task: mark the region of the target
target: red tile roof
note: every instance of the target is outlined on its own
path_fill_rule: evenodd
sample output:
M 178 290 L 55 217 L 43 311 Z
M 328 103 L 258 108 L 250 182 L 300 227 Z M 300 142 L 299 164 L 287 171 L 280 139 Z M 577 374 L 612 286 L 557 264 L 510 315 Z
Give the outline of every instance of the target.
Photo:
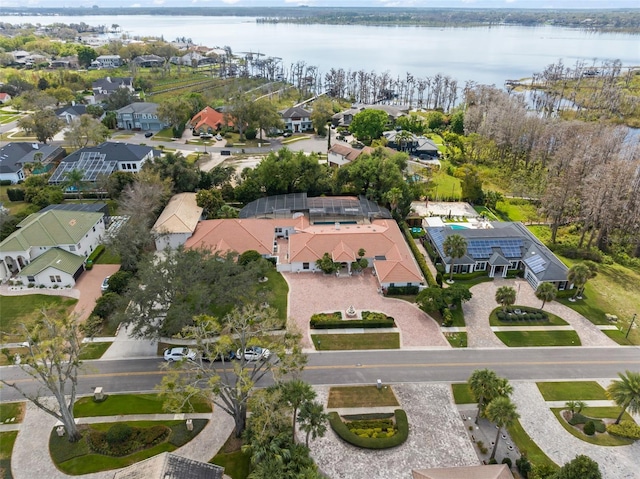
M 217 130 L 224 125 L 233 126 L 232 121 L 225 121 L 224 115 L 211 107 L 207 106 L 192 118 L 189 123 L 194 130 L 197 130 L 208 127 L 213 130 Z

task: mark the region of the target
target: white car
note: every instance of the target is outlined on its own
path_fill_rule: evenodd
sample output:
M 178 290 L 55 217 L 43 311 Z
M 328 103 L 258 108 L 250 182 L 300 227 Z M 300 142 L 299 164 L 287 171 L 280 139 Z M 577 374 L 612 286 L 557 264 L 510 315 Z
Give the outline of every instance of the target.
M 257 361 L 261 359 L 268 359 L 271 353 L 269 349 L 259 347 L 259 346 L 245 348 L 244 353 L 240 348 L 236 352 L 236 357 L 241 360 L 243 357 L 248 361 Z
M 185 347 L 173 347 L 175 348 L 166 349 L 163 355 L 165 360 L 170 362 L 174 361 L 178 361 L 186 359 L 192 361 L 196 359 L 196 351 L 190 349 Z
M 101 285 L 101 291 L 104 292 L 108 290 L 109 286 L 109 280 L 110 276 L 107 276 L 103 281 Z

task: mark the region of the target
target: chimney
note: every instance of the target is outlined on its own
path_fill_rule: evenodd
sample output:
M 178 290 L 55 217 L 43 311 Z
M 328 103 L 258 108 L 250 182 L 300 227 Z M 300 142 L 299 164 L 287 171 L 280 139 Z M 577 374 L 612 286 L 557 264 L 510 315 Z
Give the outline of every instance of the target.
M 339 222 L 335 222 L 335 228 L 336 230 L 340 230 L 340 224 Z

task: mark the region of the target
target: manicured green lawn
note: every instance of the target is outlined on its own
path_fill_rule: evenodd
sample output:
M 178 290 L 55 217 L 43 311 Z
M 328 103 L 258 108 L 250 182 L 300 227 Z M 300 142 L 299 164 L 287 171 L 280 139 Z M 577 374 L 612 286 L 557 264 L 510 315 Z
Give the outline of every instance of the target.
M 538 382 L 537 385 L 541 393 L 546 401 L 559 401 L 582 400 L 608 400 L 604 388 L 594 381 L 569 381 L 565 382 Z
M 604 433 L 596 433 L 591 436 L 586 435 L 579 429 L 571 425 L 561 416 L 561 412 L 567 408 L 550 408 L 560 423 L 569 433 L 587 443 L 603 446 L 622 446 L 632 444 L 634 440 Z M 602 408 L 604 411 L 596 411 L 601 408 L 586 408 L 580 413 L 590 418 L 615 419 L 620 412 L 610 410 L 616 408 Z
M 535 205 L 527 200 L 511 198 L 508 198 L 503 201 L 498 202 L 496 206 L 496 210 L 505 220 L 512 221 L 522 221 L 520 222 L 534 221 L 538 220 L 539 216 Z
M 446 173 L 448 164 L 446 161 L 441 161 L 442 166 L 432 178 L 430 190 L 430 197 L 436 201 L 440 201 L 444 198 L 452 198 L 455 200 L 459 200 L 461 193 L 461 184 L 460 179 L 449 175 Z
M 163 408 L 163 399 L 155 394 L 120 394 L 118 395 L 109 395 L 105 401 L 101 402 L 95 402 L 92 397 L 84 397 L 79 399 L 75 404 L 74 411 L 76 417 L 85 417 L 108 416 L 134 414 L 160 414 L 167 413 Z M 202 401 L 193 403 L 194 408 L 193 412 L 204 413 L 211 412 L 211 405 Z M 185 412 L 192 412 L 185 409 Z
M 369 407 L 391 407 L 400 406 L 391 386 L 384 386 L 380 389 L 375 386 L 336 386 L 330 388 L 327 408 L 346 408 Z
M 32 318 L 33 313 L 44 308 L 59 311 L 64 314 L 69 313 L 77 302 L 76 299 L 60 296 L 52 296 L 37 294 L 32 294 L 23 296 L 0 296 L 0 310 L 2 313 L 2 333 L 19 332 L 19 327 L 21 323 L 28 324 Z
M 173 132 L 172 128 L 166 128 L 154 134 L 155 135 L 151 138 L 153 139 L 157 139 L 170 140 L 173 138 Z
M 233 479 L 246 479 L 251 470 L 251 453 L 244 453 L 240 450 L 228 453 L 220 453 L 208 462 L 221 466 L 225 468 L 225 475 L 229 476 Z
M 104 252 L 100 255 L 94 263 L 97 264 L 120 264 L 120 256 L 114 251 L 108 248 L 105 248 Z
M 287 311 L 288 285 L 281 273 L 278 272 L 274 267 L 268 270 L 266 276 L 269 280 L 263 283 L 258 283 L 256 297 L 260 298 L 264 297 L 271 307 L 274 307 L 278 312 L 278 317 L 283 320 L 286 320 L 287 316 Z
M 498 326 L 502 327 L 515 326 L 562 326 L 570 324 L 558 316 L 547 311 L 543 311 L 548 316 L 548 321 L 540 320 L 510 321 L 502 321 L 497 317 L 497 313 L 501 311 L 501 306 L 492 311 L 489 318 L 491 326 Z M 513 308 L 520 308 L 516 304 Z
M 624 346 L 633 345 L 633 343 L 626 335 L 626 331 L 622 332 L 618 330 L 603 330 L 602 332 L 606 335 L 612 339 L 617 343 Z
M 94 343 L 90 343 L 85 346 L 80 356 L 80 360 L 89 360 L 98 359 L 102 357 L 102 356 L 111 345 L 111 342 L 96 342 Z
M 0 424 L 5 424 L 5 422 L 14 417 L 16 421 L 12 421 L 11 424 L 16 424 L 21 422 L 24 414 L 25 408 L 25 402 L 12 402 L 10 403 L 0 403 Z
M 108 456 L 91 452 L 84 438 L 75 443 L 69 443 L 66 437 L 59 437 L 53 428 L 49 441 L 49 448 L 52 460 L 61 471 L 73 475 L 79 475 L 125 467 L 163 452 L 172 451 L 185 444 L 199 434 L 209 421 L 195 419 L 193 423 L 194 428 L 191 432 L 186 429 L 185 421 L 166 421 L 162 422 L 146 421 L 133 421 L 123 422 L 133 427 L 143 428 L 160 424 L 170 427 L 172 431 L 167 440 L 150 448 L 142 450 L 127 456 L 119 457 Z M 115 423 L 92 424 L 91 428 L 102 431 L 108 431 Z M 89 427 L 83 426 L 85 430 Z
M 312 340 L 317 350 L 358 350 L 381 349 L 400 349 L 399 333 L 359 333 L 357 334 L 328 334 L 312 335 Z
M 467 347 L 467 332 L 458 332 L 456 333 L 444 333 L 445 337 L 451 346 L 457 348 L 462 348 Z
M 556 346 L 580 346 L 581 344 L 579 337 L 575 331 L 510 331 L 506 332 L 495 332 L 496 336 L 508 347 L 533 347 Z
M 18 431 L 10 431 L 6 432 L 0 432 L 0 479 L 12 479 L 11 468 L 11 457 L 14 444 L 17 437 Z
M 476 402 L 476 401 L 467 383 L 456 383 L 451 385 L 455 403 L 458 404 L 472 404 Z
M 518 419 L 516 420 L 512 426 L 507 428 L 510 436 L 516 445 L 521 454 L 525 454 L 533 465 L 542 464 L 546 464 L 558 470 L 558 467 L 538 446 L 530 437 L 522 427 Z

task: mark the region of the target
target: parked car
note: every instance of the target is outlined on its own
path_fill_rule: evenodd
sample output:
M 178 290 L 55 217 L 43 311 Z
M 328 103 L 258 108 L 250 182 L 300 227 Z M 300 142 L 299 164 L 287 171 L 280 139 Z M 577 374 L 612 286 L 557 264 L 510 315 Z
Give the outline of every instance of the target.
M 230 350 L 224 354 L 217 353 L 213 359 L 205 352 L 203 352 L 202 357 L 203 361 L 208 361 L 206 362 L 215 361 L 231 361 L 231 360 L 236 358 L 236 354 L 235 352 Z
M 222 135 L 218 134 L 215 137 L 216 140 L 218 141 L 222 141 L 223 139 Z
M 174 361 L 178 361 L 186 359 L 191 361 L 195 360 L 197 355 L 196 351 L 190 349 L 185 347 L 175 347 L 168 349 L 164 350 L 163 356 L 165 361 L 169 361 L 170 362 Z
M 108 284 L 110 276 L 106 276 L 108 277 L 105 277 L 101 285 L 101 291 L 104 292 L 108 290 L 109 284 Z
M 209 139 L 213 138 L 213 135 L 209 133 L 201 133 L 200 136 L 201 139 Z
M 144 136 L 146 137 L 144 138 L 149 138 L 153 136 L 153 132 L 149 131 L 147 131 L 148 132 L 145 132 Z
M 291 132 L 287 131 L 288 132 L 284 132 L 282 136 L 285 137 L 289 137 L 293 134 Z
M 268 359 L 271 354 L 269 349 L 259 347 L 259 346 L 245 348 L 244 353 L 240 348 L 236 352 L 236 357 L 241 360 L 243 357 L 248 361 L 257 361 L 261 359 Z

